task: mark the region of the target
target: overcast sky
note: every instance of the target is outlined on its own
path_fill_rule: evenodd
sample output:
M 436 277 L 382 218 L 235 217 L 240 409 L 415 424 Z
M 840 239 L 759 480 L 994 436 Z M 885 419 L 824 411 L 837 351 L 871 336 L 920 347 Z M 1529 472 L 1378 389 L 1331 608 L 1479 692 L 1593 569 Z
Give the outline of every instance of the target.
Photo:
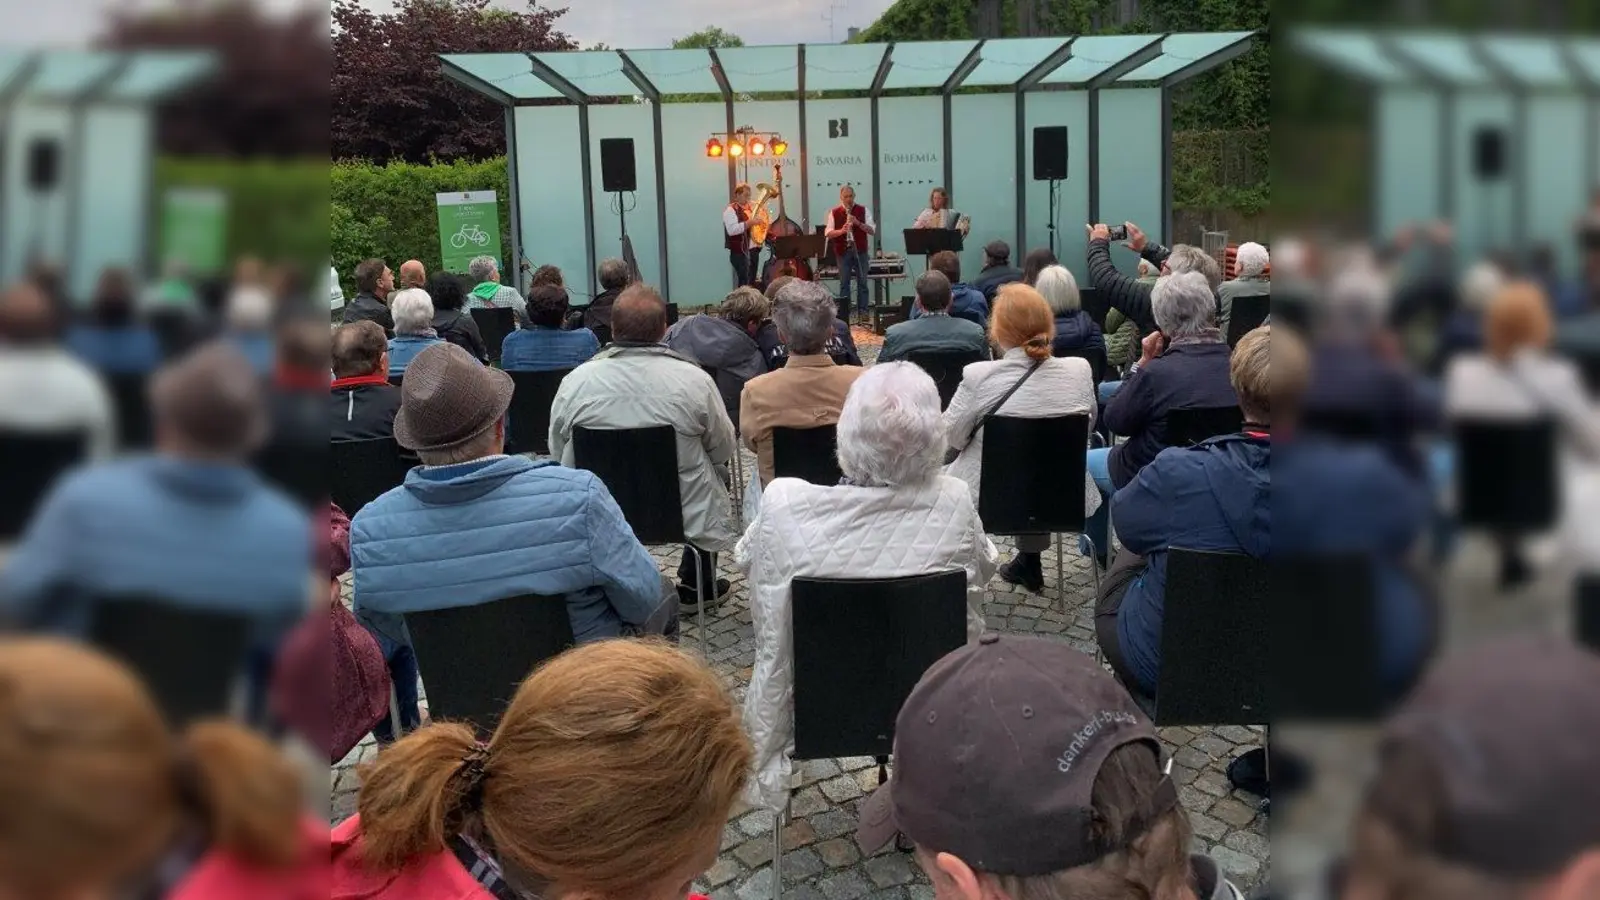
M 741 36 L 749 45 L 842 41 L 849 26 L 866 27 L 891 4 L 892 0 L 832 0 L 833 23 L 828 22 L 829 0 L 593 0 L 553 0 L 544 6 L 569 7 L 558 24 L 584 47 L 599 41 L 621 48 L 655 48 L 668 46 L 675 38 L 714 24 Z M 109 9 L 172 6 L 172 0 L 0 0 L 0 44 L 52 45 L 81 44 L 95 37 L 102 12 Z M 319 2 L 315 0 L 256 0 L 270 9 L 288 9 Z M 378 12 L 392 9 L 394 0 L 361 0 Z M 525 8 L 521 0 L 493 0 L 498 7 Z

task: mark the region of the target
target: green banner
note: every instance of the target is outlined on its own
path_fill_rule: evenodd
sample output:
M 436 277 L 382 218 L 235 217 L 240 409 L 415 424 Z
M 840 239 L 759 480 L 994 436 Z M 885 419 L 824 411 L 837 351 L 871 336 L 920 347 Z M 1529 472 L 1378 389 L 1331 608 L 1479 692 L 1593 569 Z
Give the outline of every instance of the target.
M 470 260 L 479 256 L 488 256 L 494 259 L 503 272 L 497 198 L 495 191 L 436 193 L 441 254 L 444 271 L 466 273 Z
M 228 196 L 222 189 L 198 187 L 170 187 L 164 193 L 162 198 L 160 236 L 161 259 L 164 263 L 179 260 L 187 270 L 197 273 L 214 273 L 224 270 L 226 263 Z

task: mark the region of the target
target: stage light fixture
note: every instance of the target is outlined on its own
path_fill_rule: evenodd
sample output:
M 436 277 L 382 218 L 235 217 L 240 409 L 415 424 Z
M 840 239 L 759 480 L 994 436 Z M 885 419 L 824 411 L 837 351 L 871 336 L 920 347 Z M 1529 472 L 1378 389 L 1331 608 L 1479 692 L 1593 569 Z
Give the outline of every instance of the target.
M 721 142 L 714 138 L 707 141 L 706 150 L 706 156 L 713 158 L 718 158 L 723 156 L 724 152 L 724 148 Z
M 788 143 L 780 138 L 775 138 L 771 145 L 771 151 L 774 156 L 784 156 L 788 148 Z
M 753 138 L 749 145 L 749 152 L 754 156 L 761 156 L 765 154 L 767 148 L 765 143 L 760 138 Z
M 731 140 L 727 147 L 727 152 L 729 156 L 736 158 L 740 157 L 744 154 L 745 148 L 743 144 L 736 140 Z

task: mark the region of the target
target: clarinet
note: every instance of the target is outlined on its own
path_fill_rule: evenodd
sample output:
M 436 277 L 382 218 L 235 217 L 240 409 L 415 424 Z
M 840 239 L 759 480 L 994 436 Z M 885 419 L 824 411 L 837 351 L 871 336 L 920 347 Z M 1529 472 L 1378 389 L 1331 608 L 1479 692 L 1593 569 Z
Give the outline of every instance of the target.
M 854 253 L 856 250 L 854 235 L 854 228 L 849 226 L 849 220 L 851 216 L 850 210 L 844 208 L 845 216 L 845 224 L 846 232 L 845 236 L 847 252 Z

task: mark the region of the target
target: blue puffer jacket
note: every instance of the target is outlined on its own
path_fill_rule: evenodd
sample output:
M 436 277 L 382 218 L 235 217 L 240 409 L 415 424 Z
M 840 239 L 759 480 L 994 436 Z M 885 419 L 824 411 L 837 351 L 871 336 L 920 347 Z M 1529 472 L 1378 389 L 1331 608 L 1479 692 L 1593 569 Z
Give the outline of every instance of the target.
M 518 456 L 499 456 L 457 465 L 413 468 L 403 483 L 362 508 L 352 521 L 351 541 L 357 617 L 384 638 L 405 641 L 401 613 L 477 605 L 524 594 L 565 595 L 575 637 L 580 643 L 621 635 L 623 624 L 644 625 L 665 601 L 663 581 L 651 557 L 635 537 L 607 488 L 592 473 Z
M 1239 434 L 1210 439 L 1192 448 L 1168 448 L 1142 469 L 1132 482 L 1113 496 L 1111 516 L 1118 536 L 1127 549 L 1146 558 L 1146 572 L 1130 584 L 1121 605 L 1117 623 L 1121 649 L 1143 692 L 1155 695 L 1159 676 L 1167 553 L 1172 545 L 1191 550 L 1244 553 L 1253 557 L 1266 557 L 1271 546 L 1270 475 L 1271 440 Z
M 1069 352 L 1096 350 L 1103 356 L 1106 350 L 1102 332 L 1099 326 L 1086 311 L 1079 309 L 1055 319 L 1056 334 L 1052 346 L 1052 355 L 1061 356 Z
M 144 374 L 152 371 L 162 363 L 161 347 L 153 330 L 140 323 L 117 328 L 88 325 L 74 327 L 67 333 L 67 344 L 74 354 L 97 371 L 109 374 Z

